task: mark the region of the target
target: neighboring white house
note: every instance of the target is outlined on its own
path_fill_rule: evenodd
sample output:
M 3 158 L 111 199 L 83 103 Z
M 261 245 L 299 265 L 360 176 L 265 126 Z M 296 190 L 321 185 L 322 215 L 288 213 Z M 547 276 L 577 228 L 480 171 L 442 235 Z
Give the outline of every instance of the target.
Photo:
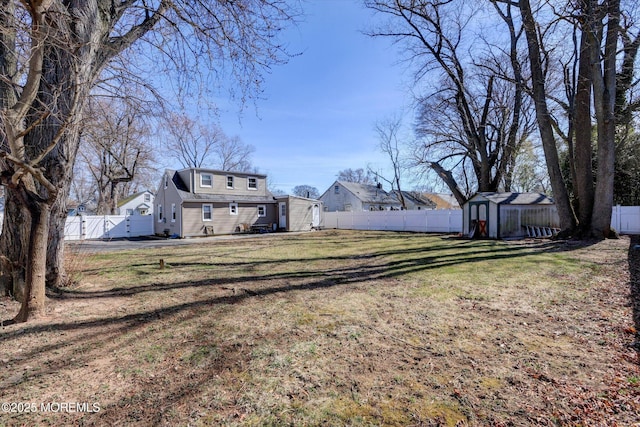
M 402 205 L 399 199 L 397 192 L 388 192 L 384 190 L 381 184 L 373 185 L 341 181 L 335 181 L 333 185 L 320 196 L 319 200 L 323 202 L 325 211 L 329 212 L 344 211 L 352 211 L 354 212 L 363 211 L 402 210 Z M 403 191 L 406 208 L 410 210 L 435 209 L 436 205 L 430 200 L 419 193 Z
M 151 191 L 146 190 L 141 192 L 136 193 L 122 200 L 118 204 L 118 215 L 153 215 L 154 211 L 153 209 L 155 197 Z

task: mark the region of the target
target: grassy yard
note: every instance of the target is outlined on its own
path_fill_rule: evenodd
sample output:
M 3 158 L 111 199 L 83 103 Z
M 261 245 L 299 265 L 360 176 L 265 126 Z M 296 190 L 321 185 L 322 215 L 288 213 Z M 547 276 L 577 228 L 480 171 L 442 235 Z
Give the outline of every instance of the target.
M 640 366 L 633 345 L 640 316 L 630 294 L 639 280 L 630 264 L 634 249 L 628 238 L 588 245 L 543 241 L 507 242 L 462 240 L 446 236 L 375 232 L 326 231 L 295 235 L 282 234 L 141 251 L 88 254 L 79 246 L 66 254 L 78 285 L 50 298 L 48 319 L 0 328 L 0 401 L 35 403 L 36 413 L 0 412 L 0 425 L 176 425 L 415 426 L 640 425 Z M 44 412 L 40 404 L 53 402 L 97 404 L 74 412 L 53 406 Z M 17 314 L 17 305 L 5 299 L 0 301 L 2 320 Z

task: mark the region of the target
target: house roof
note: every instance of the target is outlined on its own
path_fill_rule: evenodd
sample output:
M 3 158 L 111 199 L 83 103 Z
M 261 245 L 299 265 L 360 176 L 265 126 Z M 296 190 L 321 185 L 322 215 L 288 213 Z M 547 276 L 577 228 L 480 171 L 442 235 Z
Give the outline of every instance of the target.
M 453 195 L 444 193 L 422 193 L 423 197 L 426 197 L 432 201 L 436 204 L 436 209 L 460 209 L 460 206 L 457 200 Z
M 498 193 L 482 192 L 475 195 L 479 195 L 497 204 L 504 205 L 551 205 L 555 204 L 553 199 L 541 193 L 525 193 L 503 192 Z
M 377 186 L 343 181 L 335 181 L 352 193 L 363 202 L 369 203 L 388 204 L 398 204 L 399 202 L 395 195 L 390 194 Z
M 405 199 L 409 199 L 409 201 L 416 205 L 420 205 L 435 209 L 437 205 L 432 200 L 421 193 L 413 191 L 401 191 Z M 394 196 L 398 193 L 394 190 Z
M 127 198 L 122 199 L 118 202 L 117 207 L 120 207 L 129 202 L 133 200 L 137 197 L 145 193 L 147 193 L 154 194 L 150 191 L 146 190 L 144 191 L 138 192 L 126 197 Z

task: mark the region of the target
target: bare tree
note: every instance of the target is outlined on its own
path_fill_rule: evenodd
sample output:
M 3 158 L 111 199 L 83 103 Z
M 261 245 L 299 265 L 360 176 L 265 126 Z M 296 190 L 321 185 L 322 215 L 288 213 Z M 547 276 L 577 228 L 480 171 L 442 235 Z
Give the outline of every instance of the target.
M 402 123 L 400 118 L 391 118 L 378 122 L 375 126 L 375 130 L 378 136 L 380 150 L 388 157 L 391 165 L 392 177 L 385 177 L 382 175 L 377 175 L 382 179 L 390 184 L 392 192 L 396 193 L 401 205 L 403 209 L 407 208 L 401 184 L 403 174 L 406 168 L 406 163 L 401 156 L 401 149 L 399 141 L 399 134 L 401 130 Z
M 531 130 L 524 120 L 524 80 L 517 57 L 521 30 L 514 25 L 512 20 L 506 19 L 509 39 L 508 50 L 490 40 L 482 41 L 487 49 L 470 49 L 471 44 L 478 45 L 479 36 L 468 27 L 471 17 L 480 11 L 471 9 L 469 2 L 456 1 L 365 0 L 367 7 L 388 18 L 388 24 L 373 31 L 369 35 L 390 37 L 403 45 L 410 61 L 416 68 L 415 83 L 419 84 L 428 77 L 438 82 L 428 93 L 418 99 L 419 109 L 416 131 L 422 142 L 416 147 L 415 161 L 433 169 L 445 182 L 462 206 L 467 197 L 453 172 L 457 168 L 465 181 L 473 181 L 478 191 L 495 191 L 510 184 L 510 174 L 515 164 L 520 145 Z M 499 12 L 508 18 L 511 13 L 511 6 Z M 471 171 L 473 175 L 468 177 L 466 171 Z
M 348 168 L 338 172 L 337 177 L 337 181 L 351 182 L 363 184 L 375 184 L 375 175 L 372 171 L 361 168 L 355 169 Z
M 315 187 L 308 185 L 297 185 L 292 190 L 293 195 L 308 198 L 314 199 L 318 199 L 320 196 L 319 190 Z
M 207 128 L 201 125 L 184 113 L 180 114 L 169 112 L 166 118 L 166 136 L 164 142 L 164 148 L 175 157 L 184 168 L 199 168 L 207 165 L 213 153 L 213 148 L 220 140 L 223 136 L 222 130 L 217 127 Z
M 151 167 L 154 155 L 154 148 L 150 142 L 150 129 L 145 120 L 147 113 L 141 108 L 141 104 L 134 104 L 121 100 L 106 100 L 93 97 L 87 105 L 87 116 L 85 120 L 81 137 L 82 148 L 80 158 L 86 163 L 95 183 L 95 187 L 97 191 L 97 214 L 117 214 L 118 199 L 127 195 L 128 185 L 133 182 L 140 175 L 140 171 Z
M 574 10 L 568 11 L 567 16 L 579 19 L 567 19 L 577 32 L 581 35 L 579 49 L 576 55 L 578 65 L 577 82 L 569 87 L 576 90 L 569 98 L 570 125 L 575 125 L 575 144 L 570 146 L 570 159 L 578 203 L 574 206 L 578 212 L 574 215 L 566 183 L 561 173 L 554 131 L 559 133 L 559 126 L 550 113 L 548 102 L 555 98 L 548 92 L 549 81 L 545 71 L 545 63 L 549 62 L 548 51 L 543 44 L 544 38 L 539 30 L 545 27 L 534 13 L 528 0 L 520 0 L 517 4 L 520 10 L 528 43 L 529 59 L 532 76 L 532 96 L 535 102 L 538 126 L 544 150 L 548 170 L 564 234 L 573 234 L 580 227 L 578 234 L 586 233 L 595 237 L 608 237 L 610 233 L 615 163 L 616 106 L 624 103 L 616 95 L 617 87 L 624 81 L 616 71 L 616 63 L 618 56 L 618 42 L 621 33 L 620 18 L 620 0 L 612 0 L 601 2 L 586 0 L 577 2 Z M 591 142 L 592 136 L 591 97 L 596 118 L 597 144 L 597 168 L 594 188 L 591 170 Z M 633 50 L 632 43 L 627 43 L 623 58 Z M 627 60 L 622 61 L 627 67 L 623 72 L 629 72 Z
M 255 150 L 254 146 L 243 143 L 239 136 L 228 137 L 224 134 L 215 147 L 214 145 L 214 154 L 217 159 L 217 167 L 223 170 L 230 171 L 250 171 L 255 168 L 252 164 L 251 159 L 252 155 Z
M 238 136 L 231 137 L 227 136 L 220 126 L 215 124 L 206 126 L 191 118 L 186 114 L 169 113 L 167 119 L 167 133 L 164 143 L 165 149 L 175 157 L 184 168 L 192 168 L 211 167 L 229 171 L 248 171 L 252 168 L 251 155 L 256 150 L 253 146 L 244 144 Z
M 208 78 L 204 70 L 224 71 L 236 81 L 241 102 L 259 92 L 265 71 L 275 64 L 284 62 L 287 57 L 276 37 L 284 25 L 292 20 L 291 9 L 281 0 L 259 0 L 233 1 L 133 0 L 129 1 L 93 0 L 70 2 L 60 0 L 36 1 L 1 0 L 0 19 L 0 173 L 1 183 L 7 187 L 7 203 L 5 219 L 11 221 L 11 233 L 3 232 L 0 241 L 2 257 L 2 284 L 21 300 L 22 305 L 15 321 L 26 321 L 30 315 L 42 315 L 45 305 L 45 282 L 59 286 L 64 274 L 61 257 L 67 196 L 79 143 L 80 122 L 87 97 L 98 80 L 109 74 L 109 65 L 128 49 L 137 48 L 143 62 L 156 64 L 149 56 L 150 52 L 161 52 L 166 65 L 182 71 L 180 82 L 184 88 L 186 78 Z M 133 75 L 139 70 L 125 62 L 126 69 Z

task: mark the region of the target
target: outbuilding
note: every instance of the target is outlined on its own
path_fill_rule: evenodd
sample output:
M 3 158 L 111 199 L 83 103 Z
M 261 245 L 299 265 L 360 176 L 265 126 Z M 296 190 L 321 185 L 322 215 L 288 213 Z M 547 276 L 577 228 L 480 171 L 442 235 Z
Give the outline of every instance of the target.
M 559 227 L 559 220 L 556 206 L 553 199 L 541 193 L 487 192 L 482 192 L 474 195 L 463 206 L 463 233 L 472 238 L 488 238 L 499 239 L 533 237 L 547 237 L 556 233 Z
M 321 228 L 323 225 L 323 213 L 322 202 L 318 200 L 290 195 L 276 196 L 275 198 L 278 204 L 278 229 L 284 231 L 308 231 Z

